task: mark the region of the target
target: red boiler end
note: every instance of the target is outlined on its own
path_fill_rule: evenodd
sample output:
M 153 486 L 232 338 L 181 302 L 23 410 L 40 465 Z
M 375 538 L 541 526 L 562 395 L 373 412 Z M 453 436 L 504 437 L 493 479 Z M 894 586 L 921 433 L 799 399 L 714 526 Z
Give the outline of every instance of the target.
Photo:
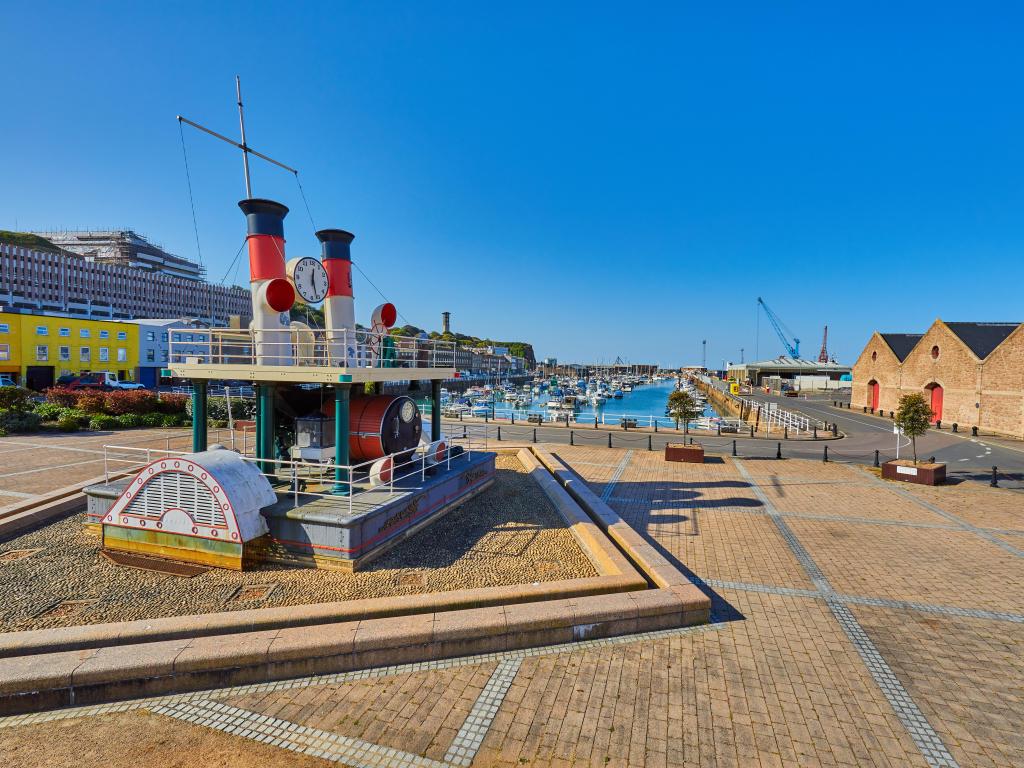
M 287 279 L 274 279 L 267 286 L 265 294 L 267 303 L 275 312 L 284 312 L 289 310 L 295 303 L 295 290 Z

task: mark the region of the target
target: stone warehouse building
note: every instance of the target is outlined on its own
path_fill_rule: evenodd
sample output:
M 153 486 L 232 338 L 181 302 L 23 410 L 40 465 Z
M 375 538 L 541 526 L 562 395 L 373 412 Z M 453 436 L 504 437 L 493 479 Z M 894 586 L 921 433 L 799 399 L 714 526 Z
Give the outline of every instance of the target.
M 938 318 L 924 334 L 875 332 L 854 365 L 851 404 L 885 412 L 896 411 L 900 395 L 920 391 L 930 400 L 935 420 L 948 424 L 957 423 L 961 429 L 977 426 L 982 431 L 1024 438 L 1024 323 L 945 322 Z

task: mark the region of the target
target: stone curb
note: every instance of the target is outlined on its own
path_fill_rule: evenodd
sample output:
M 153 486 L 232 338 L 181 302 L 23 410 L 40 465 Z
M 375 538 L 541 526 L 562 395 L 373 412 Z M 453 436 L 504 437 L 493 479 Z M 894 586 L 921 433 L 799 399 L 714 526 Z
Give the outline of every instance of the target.
M 106 481 L 107 476 L 102 475 L 67 486 L 0 508 L 0 540 L 3 540 L 27 528 L 75 511 L 86 503 L 84 489 L 89 486 Z M 109 479 L 118 479 L 127 476 L 131 473 L 117 473 L 109 475 Z

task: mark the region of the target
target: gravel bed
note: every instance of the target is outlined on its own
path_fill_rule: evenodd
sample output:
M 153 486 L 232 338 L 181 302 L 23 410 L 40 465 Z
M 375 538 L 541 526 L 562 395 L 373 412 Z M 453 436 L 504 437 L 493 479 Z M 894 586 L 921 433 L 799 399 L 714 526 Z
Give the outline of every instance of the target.
M 99 538 L 83 530 L 83 513 L 1 543 L 0 556 L 12 550 L 43 548 L 28 558 L 0 563 L 0 632 L 277 606 L 298 605 L 597 576 L 596 571 L 538 485 L 531 480 L 515 457 L 498 455 L 496 484 L 403 542 L 358 573 L 269 565 L 243 572 L 214 569 L 189 579 L 114 565 L 100 555 Z M 252 599 L 232 599 L 243 585 L 276 585 L 268 594 Z M 57 603 L 76 600 L 95 601 L 56 608 Z

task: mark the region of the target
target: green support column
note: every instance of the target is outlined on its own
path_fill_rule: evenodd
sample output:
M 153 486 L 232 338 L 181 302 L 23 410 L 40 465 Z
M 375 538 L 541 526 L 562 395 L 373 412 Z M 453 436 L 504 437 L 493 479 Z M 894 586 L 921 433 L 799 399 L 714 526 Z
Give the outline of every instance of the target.
M 199 381 L 193 379 L 192 406 L 192 452 L 201 452 L 207 450 L 207 382 L 203 380 Z
M 257 458 L 261 460 L 260 467 L 265 474 L 273 471 L 275 424 L 274 406 L 275 392 L 273 385 L 264 383 L 259 386 L 257 421 L 258 425 L 258 435 Z
M 433 442 L 441 439 L 441 407 L 440 400 L 441 380 L 431 380 L 431 441 Z
M 334 385 L 335 423 L 335 482 L 333 493 L 337 495 L 348 495 L 350 490 L 349 481 L 349 471 L 347 467 L 350 463 L 350 385 Z

